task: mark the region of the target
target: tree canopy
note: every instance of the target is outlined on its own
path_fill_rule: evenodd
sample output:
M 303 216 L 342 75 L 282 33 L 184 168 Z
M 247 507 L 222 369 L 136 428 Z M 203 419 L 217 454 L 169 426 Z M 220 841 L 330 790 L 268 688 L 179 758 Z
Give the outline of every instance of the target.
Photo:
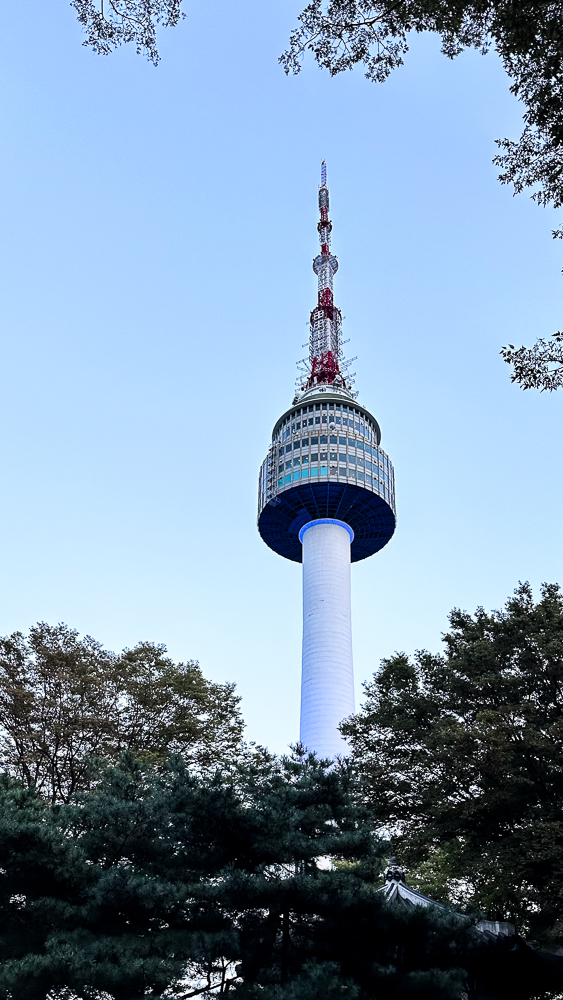
M 70 0 L 70 4 L 76 11 L 79 23 L 83 26 L 86 36 L 83 44 L 98 54 L 107 55 L 124 43 L 134 43 L 138 54 L 144 53 L 156 66 L 160 60 L 157 45 L 157 30 L 159 26 L 168 27 L 176 26 L 185 15 L 181 10 L 182 0 Z
M 514 367 L 510 381 L 519 383 L 522 389 L 538 388 L 542 391 L 553 391 L 563 386 L 563 332 L 558 331 L 552 335 L 550 341 L 540 337 L 531 349 L 524 346 L 516 348 L 511 344 L 501 349 L 501 354 L 506 362 Z
M 334 75 L 361 65 L 369 81 L 382 82 L 403 62 L 409 47 L 409 34 L 435 32 L 441 37 L 443 54 L 452 59 L 469 47 L 484 53 L 493 48 L 498 54 L 511 82 L 510 90 L 524 105 L 524 130 L 519 140 L 504 138 L 496 140 L 500 150 L 494 162 L 501 168 L 500 181 L 513 186 L 515 193 L 531 188 L 533 198 L 541 205 L 563 206 L 562 155 L 563 141 L 563 0 L 423 0 L 312 0 L 298 17 L 299 25 L 292 33 L 289 46 L 279 59 L 286 73 L 300 73 L 304 55 L 310 52 L 319 66 Z M 176 25 L 182 17 L 182 0 L 70 0 L 87 35 L 84 43 L 103 55 L 125 42 L 132 42 L 157 63 L 156 31 L 159 25 Z
M 0 767 L 55 802 L 68 801 L 75 792 L 88 787 L 100 764 L 117 761 L 124 750 L 139 760 L 154 764 L 163 763 L 170 754 L 181 754 L 187 762 L 211 768 L 239 752 L 244 726 L 233 684 L 215 684 L 204 678 L 197 662 L 173 663 L 163 646 L 145 642 L 116 656 L 90 637 L 83 637 L 63 624 L 54 627 L 41 622 L 30 629 L 28 638 L 18 632 L 0 639 Z
M 386 846 L 380 840 L 351 765 L 334 766 L 299 754 L 278 761 L 257 752 L 225 776 L 194 776 L 179 757 L 158 771 L 125 756 L 117 766 L 106 770 L 96 788 L 83 793 L 75 803 L 51 806 L 33 791 L 6 776 L 0 781 L 0 992 L 1 1000 L 41 1000 L 61 992 L 88 999 L 140 1000 L 141 996 L 183 998 L 229 991 L 249 1000 L 330 1000 L 343 995 L 363 1000 L 456 1000 L 491 949 L 468 922 L 441 910 L 390 906 L 374 884 Z M 544 993 L 550 981 L 537 976 L 531 952 L 521 967 L 501 948 L 492 948 L 505 982 L 499 998 L 517 1000 Z M 327 855 L 334 860 L 334 868 L 322 862 Z
M 557 585 L 545 585 L 537 604 L 528 584 L 521 584 L 503 610 L 487 613 L 480 607 L 474 615 L 455 609 L 450 616 L 450 631 L 444 636 L 445 652 L 442 656 L 419 650 L 413 660 L 401 653 L 383 661 L 381 669 L 365 687 L 367 699 L 360 712 L 341 727 L 370 786 L 369 797 L 375 820 L 391 829 L 402 858 L 416 871 L 415 884 L 434 898 L 460 903 L 493 919 L 512 920 L 526 936 L 554 949 L 563 943 L 563 598 Z
M 563 978 L 563 960 L 533 952 L 522 939 L 487 939 L 467 916 L 436 906 L 403 907 L 387 902 L 380 874 L 391 849 L 380 828 L 393 826 L 422 878 L 449 899 L 456 878 L 473 886 L 479 844 L 485 844 L 485 894 L 478 898 L 492 911 L 519 915 L 524 927 L 526 905 L 546 941 L 556 941 L 561 874 L 559 666 L 563 627 L 563 610 L 557 588 L 548 588 L 537 608 L 525 587 L 512 604 L 503 632 L 501 616 L 461 616 L 454 625 L 480 652 L 481 670 L 460 667 L 449 689 L 447 661 L 434 657 L 435 689 L 416 689 L 423 682 L 407 661 L 386 666 L 379 684 L 390 701 L 375 728 L 367 710 L 349 724 L 359 761 L 323 761 L 299 748 L 279 760 L 260 747 L 241 745 L 241 719 L 232 687 L 206 682 L 196 664 L 174 664 L 160 647 L 146 642 L 117 656 L 65 626 L 36 625 L 25 639 L 19 632 L 0 641 L 0 1000 L 131 1000 L 240 994 L 240 1000 L 335 1000 L 344 992 L 353 1000 L 460 1000 L 463 991 L 479 990 L 501 1000 L 547 1000 Z M 502 746 L 503 725 L 522 735 L 522 749 Z M 485 727 L 494 735 L 490 756 L 479 748 Z M 499 697 L 497 680 L 499 649 L 506 659 Z M 471 795 L 476 801 L 483 773 L 483 806 L 471 812 Z M 393 780 L 377 756 L 385 743 Z M 536 767 L 543 783 L 537 795 L 530 790 Z M 463 756 L 468 745 L 474 759 L 484 759 L 481 770 Z M 485 697 L 487 715 L 470 707 Z M 496 652 L 488 650 L 497 627 Z M 505 790 L 492 786 L 489 770 Z M 507 829 L 505 811 L 516 818 Z
M 524 105 L 524 132 L 518 141 L 505 138 L 497 141 L 500 151 L 495 161 L 501 168 L 500 182 L 512 184 L 516 193 L 531 187 L 533 198 L 541 205 L 563 206 L 563 183 L 561 179 L 563 135 L 563 3 L 543 0 L 444 0 L 329 0 L 311 0 L 299 17 L 299 27 L 292 33 L 290 46 L 279 59 L 287 73 L 300 71 L 304 54 L 310 52 L 319 65 L 333 75 L 361 65 L 368 80 L 384 82 L 393 70 L 403 64 L 410 34 L 431 31 L 441 36 L 443 54 L 452 59 L 469 47 L 485 53 L 492 47 L 497 52 L 511 81 L 511 91 Z

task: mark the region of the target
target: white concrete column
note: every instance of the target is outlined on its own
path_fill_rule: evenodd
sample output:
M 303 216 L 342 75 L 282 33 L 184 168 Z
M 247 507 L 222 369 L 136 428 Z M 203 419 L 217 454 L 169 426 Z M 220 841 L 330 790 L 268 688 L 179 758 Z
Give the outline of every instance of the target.
M 303 633 L 300 740 L 309 750 L 316 751 L 319 756 L 332 758 L 339 754 L 349 754 L 349 749 L 337 729 L 338 724 L 355 711 L 351 624 L 350 553 L 353 531 L 345 522 L 331 519 L 320 519 L 306 523 L 299 533 L 299 538 L 302 543 L 303 569 Z

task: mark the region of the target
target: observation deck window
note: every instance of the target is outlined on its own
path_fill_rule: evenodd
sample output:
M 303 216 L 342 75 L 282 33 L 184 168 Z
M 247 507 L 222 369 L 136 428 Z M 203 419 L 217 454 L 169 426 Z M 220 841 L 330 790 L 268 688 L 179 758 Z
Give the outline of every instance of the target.
M 309 426 L 313 425 L 314 421 L 314 418 L 309 418 L 308 420 L 308 424 Z
M 323 444 L 327 444 L 328 442 L 328 440 L 327 435 L 321 435 L 320 438 L 320 443 Z
M 291 468 L 291 461 L 285 463 L 285 468 L 287 469 Z
M 318 445 L 318 436 L 314 436 L 312 437 L 311 438 L 311 445 Z
M 315 424 L 320 424 L 320 417 L 315 417 Z
M 311 462 L 315 462 L 314 463 L 318 462 L 318 452 L 316 453 L 311 454 Z
M 331 435 L 330 438 L 330 443 L 332 444 L 336 444 L 337 442 L 337 437 L 333 435 Z
M 295 466 L 299 466 L 300 464 L 300 460 L 299 458 L 295 458 L 293 462 L 294 467 Z
M 330 453 L 330 460 L 333 461 L 337 461 L 337 453 Z
M 302 447 L 305 447 L 309 445 L 309 438 L 303 438 L 301 442 Z
M 341 422 L 341 418 L 337 416 L 336 415 L 335 420 L 336 424 L 340 424 Z
M 297 441 L 293 443 L 293 449 L 299 449 L 300 445 L 300 443 L 301 442 Z
M 309 457 L 307 456 L 303 456 L 302 459 L 302 463 L 304 464 L 309 463 Z
M 287 444 L 285 448 L 286 453 L 290 452 L 292 449 L 292 448 L 291 444 Z

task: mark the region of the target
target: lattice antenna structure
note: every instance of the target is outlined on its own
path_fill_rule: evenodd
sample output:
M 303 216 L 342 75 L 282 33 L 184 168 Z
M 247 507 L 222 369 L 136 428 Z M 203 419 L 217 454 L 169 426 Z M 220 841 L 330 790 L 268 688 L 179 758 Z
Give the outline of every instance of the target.
M 302 393 L 321 385 L 343 390 L 353 398 L 358 394 L 353 391 L 354 379 L 348 372 L 349 362 L 344 361 L 342 345 L 342 313 L 334 304 L 333 279 L 338 269 L 338 259 L 330 251 L 332 226 L 329 216 L 329 190 L 327 186 L 326 163 L 323 159 L 321 166 L 321 182 L 318 195 L 320 218 L 317 227 L 322 251 L 313 260 L 313 269 L 318 278 L 318 301 L 310 316 L 309 358 L 297 363 L 300 374 L 296 383 Z

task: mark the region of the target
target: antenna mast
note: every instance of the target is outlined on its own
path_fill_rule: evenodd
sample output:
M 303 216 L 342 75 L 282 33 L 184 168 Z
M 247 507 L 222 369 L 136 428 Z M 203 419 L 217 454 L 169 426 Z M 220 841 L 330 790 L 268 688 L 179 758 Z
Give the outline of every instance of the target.
M 342 313 L 334 304 L 333 287 L 333 279 L 338 269 L 338 260 L 330 251 L 332 223 L 329 219 L 329 190 L 327 186 L 326 161 L 321 162 L 321 182 L 318 195 L 320 218 L 317 227 L 322 251 L 313 260 L 313 269 L 318 278 L 318 301 L 310 316 L 309 358 L 304 362 L 305 366 L 303 373 L 305 381 L 299 380 L 301 391 L 306 391 L 318 386 L 327 386 L 346 391 L 353 399 L 356 394 L 352 390 L 353 381 L 347 370 L 350 363 L 344 361 L 342 346 Z

